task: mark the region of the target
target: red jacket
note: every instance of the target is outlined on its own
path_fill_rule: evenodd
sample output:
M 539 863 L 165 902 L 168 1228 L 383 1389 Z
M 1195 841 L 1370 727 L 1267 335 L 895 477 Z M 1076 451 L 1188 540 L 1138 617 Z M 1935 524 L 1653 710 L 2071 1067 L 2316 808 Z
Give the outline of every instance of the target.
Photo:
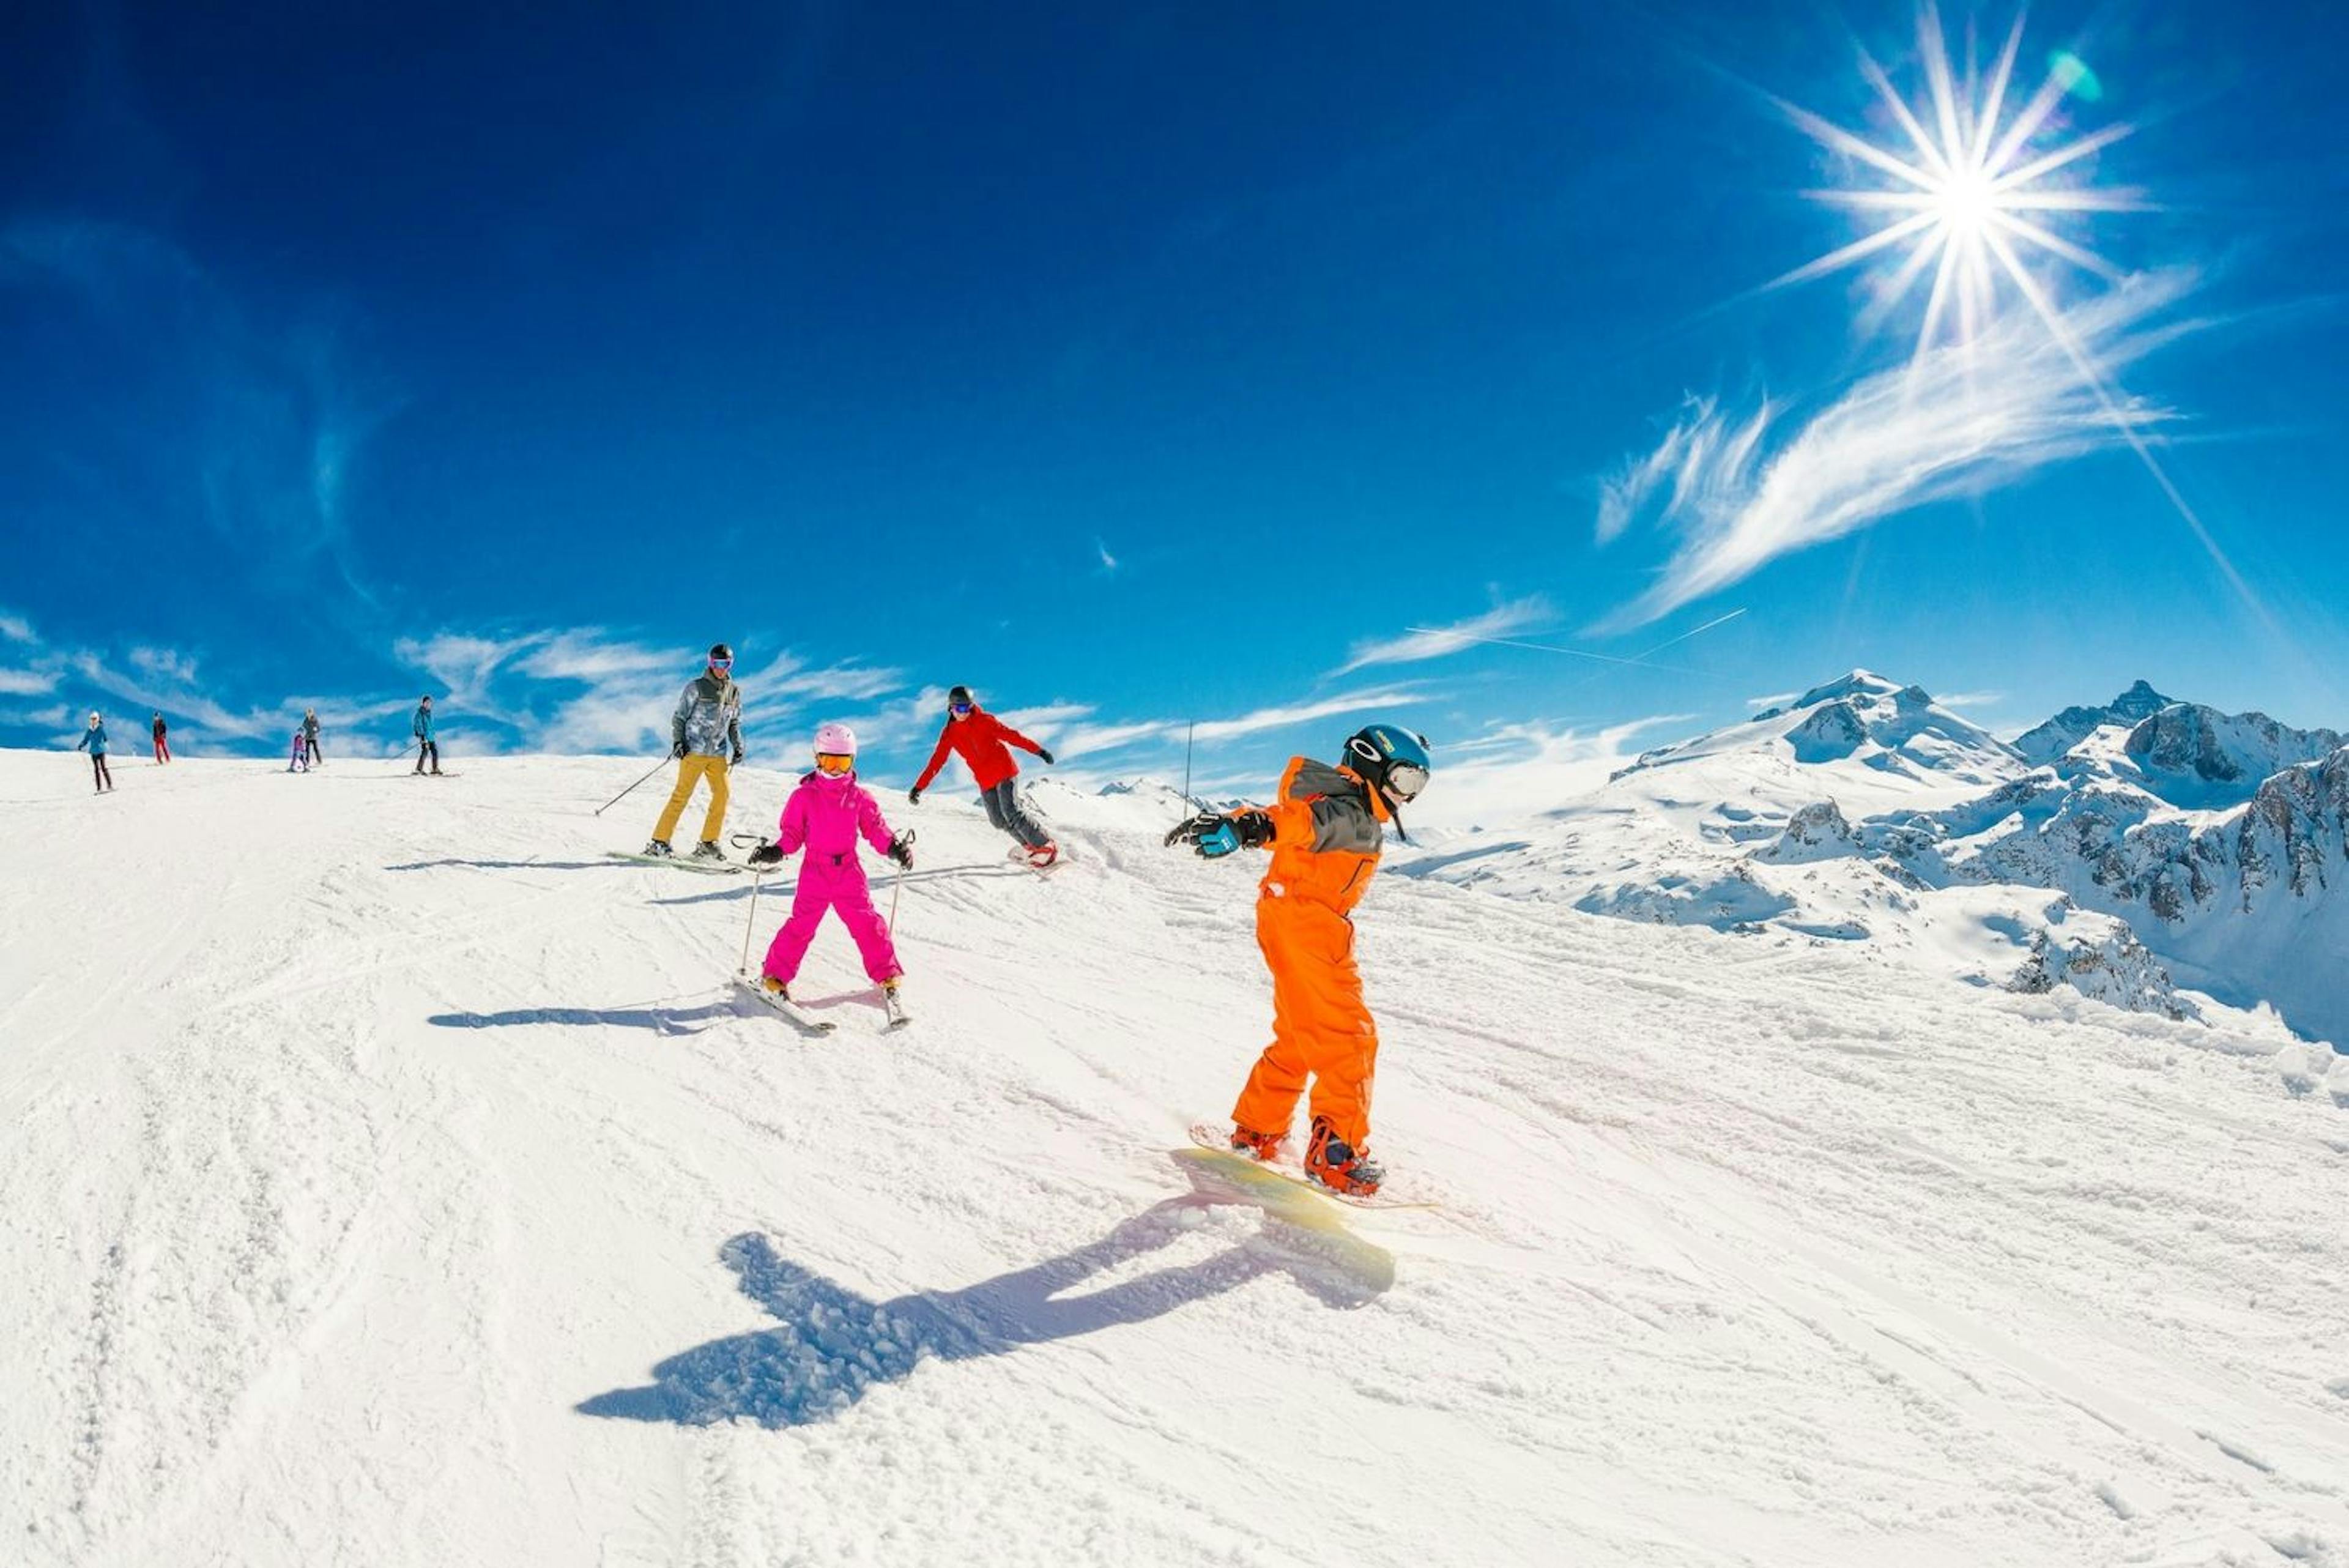
M 980 708 L 974 707 L 968 718 L 947 720 L 932 755 L 914 788 L 926 791 L 943 767 L 950 751 L 960 757 L 981 792 L 990 790 L 1019 772 L 1008 749 L 1011 745 L 1040 755 L 1043 748 Z

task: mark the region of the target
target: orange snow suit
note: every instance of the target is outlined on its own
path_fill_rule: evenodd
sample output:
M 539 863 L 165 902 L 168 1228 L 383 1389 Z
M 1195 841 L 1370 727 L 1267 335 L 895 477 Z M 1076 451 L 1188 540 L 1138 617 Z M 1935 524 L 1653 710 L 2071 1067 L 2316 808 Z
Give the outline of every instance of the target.
M 1270 866 L 1260 886 L 1257 936 L 1274 980 L 1274 1040 L 1259 1057 L 1232 1114 L 1237 1126 L 1285 1137 L 1299 1097 L 1311 1079 L 1310 1115 L 1331 1122 L 1338 1136 L 1360 1151 L 1369 1145 L 1369 1112 L 1378 1040 L 1353 958 L 1351 912 L 1375 873 L 1388 813 L 1378 794 L 1350 771 L 1299 757 L 1292 760 L 1282 780 L 1277 805 L 1263 809 L 1275 826 Z

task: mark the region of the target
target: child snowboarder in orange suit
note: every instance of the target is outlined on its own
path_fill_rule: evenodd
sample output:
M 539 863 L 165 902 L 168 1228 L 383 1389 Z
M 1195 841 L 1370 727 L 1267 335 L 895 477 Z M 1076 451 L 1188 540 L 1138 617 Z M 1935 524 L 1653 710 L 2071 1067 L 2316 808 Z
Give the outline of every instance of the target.
M 1296 1104 L 1310 1082 L 1311 1131 L 1305 1161 L 1307 1175 L 1338 1191 L 1358 1195 L 1376 1192 L 1384 1174 L 1367 1150 L 1378 1039 L 1353 958 L 1351 912 L 1375 873 L 1387 822 L 1401 826 L 1395 807 L 1416 797 L 1430 772 L 1423 739 L 1393 726 L 1374 723 L 1348 739 L 1345 765 L 1335 767 L 1301 757 L 1290 761 L 1274 806 L 1199 815 L 1169 833 L 1166 844 L 1186 843 L 1211 859 L 1244 847 L 1268 847 L 1273 853 L 1257 904 L 1257 937 L 1274 981 L 1274 1030 L 1233 1111 L 1232 1147 L 1263 1160 L 1273 1158 L 1289 1127 Z

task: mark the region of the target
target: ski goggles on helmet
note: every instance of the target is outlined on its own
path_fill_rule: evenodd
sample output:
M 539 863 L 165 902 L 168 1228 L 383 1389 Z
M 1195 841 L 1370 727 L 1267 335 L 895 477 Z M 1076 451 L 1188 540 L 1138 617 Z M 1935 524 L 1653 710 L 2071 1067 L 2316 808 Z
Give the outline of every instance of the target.
M 849 754 L 826 753 L 818 753 L 815 757 L 815 764 L 818 771 L 831 776 L 843 775 L 854 770 L 854 757 Z
M 1389 765 L 1385 781 L 1387 792 L 1404 802 L 1411 802 L 1423 790 L 1429 781 L 1430 774 L 1427 769 L 1413 763 L 1397 761 Z

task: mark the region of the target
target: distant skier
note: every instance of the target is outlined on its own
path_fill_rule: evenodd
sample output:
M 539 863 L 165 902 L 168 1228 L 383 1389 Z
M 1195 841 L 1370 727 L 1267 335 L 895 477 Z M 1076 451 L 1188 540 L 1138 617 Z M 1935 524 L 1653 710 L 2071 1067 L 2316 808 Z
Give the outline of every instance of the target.
M 1378 722 L 1348 738 L 1344 765 L 1334 767 L 1299 756 L 1289 763 L 1273 806 L 1200 814 L 1167 834 L 1165 844 L 1190 843 L 1203 857 L 1220 857 L 1242 847 L 1269 847 L 1273 857 L 1260 886 L 1256 929 L 1274 984 L 1274 1038 L 1257 1061 L 1233 1112 L 1232 1148 L 1259 1159 L 1272 1160 L 1289 1128 L 1296 1103 L 1311 1079 L 1310 1133 L 1304 1163 L 1307 1175 L 1342 1194 L 1375 1193 L 1384 1172 L 1368 1152 L 1371 1097 L 1378 1041 L 1353 957 L 1351 912 L 1376 871 L 1386 821 L 1401 826 L 1396 807 L 1415 799 L 1429 780 L 1430 765 L 1424 739 L 1394 726 Z
M 315 767 L 322 764 L 322 755 L 318 743 L 319 722 L 314 709 L 305 709 L 301 726 L 308 764 Z
M 825 911 L 837 912 L 855 941 L 867 976 L 883 988 L 895 1018 L 895 993 L 904 971 L 886 922 L 875 908 L 856 845 L 859 838 L 905 868 L 913 865 L 912 845 L 891 832 L 874 796 L 858 784 L 854 769 L 856 738 L 847 725 L 830 722 L 819 727 L 814 737 L 815 770 L 803 776 L 783 807 L 776 840 L 750 852 L 749 863 L 761 871 L 777 867 L 789 856 L 805 849 L 791 913 L 775 936 L 762 965 L 762 986 L 784 1000 Z
M 438 777 L 441 773 L 435 734 L 431 697 L 428 694 L 423 696 L 412 720 L 412 733 L 419 743 L 418 760 L 414 773 L 420 775 L 426 773 L 429 759 L 430 774 Z
M 960 757 L 971 774 L 992 825 L 1018 839 L 1029 862 L 1040 868 L 1058 859 L 1057 845 L 1023 808 L 1015 784 L 1019 770 L 1009 748 L 1013 745 L 1037 755 L 1049 766 L 1054 763 L 1052 753 L 978 706 L 968 686 L 957 685 L 948 692 L 947 717 L 929 762 L 908 794 L 909 803 L 916 805 L 941 770 L 950 751 Z
M 78 742 L 76 749 L 88 752 L 93 763 L 95 793 L 110 792 L 114 787 L 107 760 L 108 739 L 100 714 L 94 711 L 90 713 L 87 730 Z
M 287 771 L 300 773 L 308 771 L 306 738 L 301 729 L 297 727 L 293 732 L 289 763 Z
M 156 761 L 159 764 L 170 763 L 171 759 L 167 742 L 167 724 L 160 711 L 155 711 L 151 721 L 151 730 Z
M 690 858 L 722 861 L 726 858 L 718 842 L 730 799 L 729 769 L 742 760 L 744 750 L 740 727 L 741 695 L 730 678 L 731 647 L 722 642 L 711 647 L 704 671 L 686 685 L 672 716 L 672 754 L 680 762 L 676 784 L 643 854 L 658 857 L 672 857 L 671 836 L 698 782 L 708 781 L 710 794 L 698 842 Z

